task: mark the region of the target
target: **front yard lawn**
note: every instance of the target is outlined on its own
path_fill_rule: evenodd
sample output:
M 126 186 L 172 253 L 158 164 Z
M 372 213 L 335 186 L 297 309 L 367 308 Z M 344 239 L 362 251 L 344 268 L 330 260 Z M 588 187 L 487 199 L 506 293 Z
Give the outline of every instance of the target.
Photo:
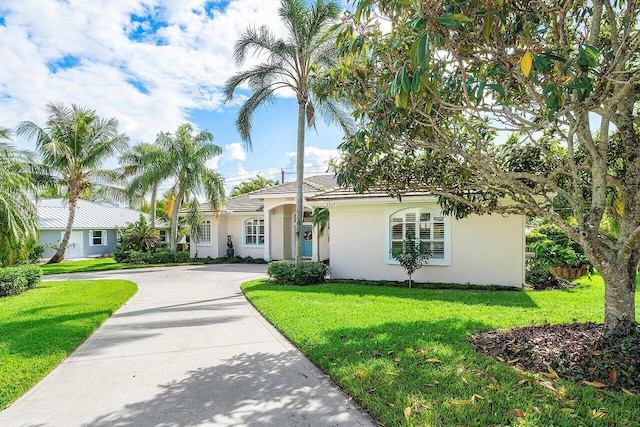
M 640 397 L 579 384 L 564 380 L 521 372 L 512 367 L 476 353 L 468 341 L 468 335 L 480 331 L 544 323 L 603 322 L 604 287 L 600 277 L 594 276 L 592 282 L 585 278 L 577 288 L 544 292 L 389 288 L 349 283 L 336 283 L 307 287 L 278 286 L 259 280 L 246 283 L 242 287 L 249 300 L 286 336 L 383 425 L 450 426 L 516 425 L 520 426 L 637 425 L 640 415 Z
M 131 269 L 153 267 L 162 267 L 180 265 L 186 265 L 184 264 L 167 263 L 161 264 L 140 264 L 118 263 L 112 258 L 96 258 L 98 259 L 93 259 L 73 261 L 65 261 L 55 264 L 44 264 L 40 266 L 44 275 L 70 273 L 114 270 Z M 202 264 L 202 262 L 196 262 L 196 264 Z
M 122 280 L 90 280 L 88 281 L 69 281 L 41 282 L 36 288 L 17 296 L 0 299 L 0 411 L 7 406 L 39 381 L 61 362 L 137 291 L 136 284 Z

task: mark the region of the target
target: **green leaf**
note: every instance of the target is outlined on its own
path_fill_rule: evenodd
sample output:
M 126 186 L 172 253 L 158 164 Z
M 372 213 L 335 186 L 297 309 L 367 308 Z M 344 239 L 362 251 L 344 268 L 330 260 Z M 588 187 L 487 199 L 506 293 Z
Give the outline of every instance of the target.
M 412 29 L 416 30 L 417 31 L 421 31 L 425 29 L 427 21 L 427 17 L 423 16 L 413 20 L 411 24 Z
M 458 25 L 465 22 L 473 22 L 473 20 L 465 15 L 457 13 L 446 13 L 438 16 L 437 20 L 442 24 L 451 26 Z
M 430 59 L 429 50 L 429 38 L 428 33 L 424 32 L 418 39 L 415 43 L 416 47 L 416 58 L 417 62 L 420 66 L 427 67 Z
M 490 42 L 491 31 L 493 22 L 493 14 L 488 13 L 485 17 L 485 20 L 483 28 L 483 39 L 486 44 L 489 44 Z
M 492 89 L 496 92 L 500 94 L 503 98 L 506 97 L 506 94 L 504 90 L 500 85 L 494 84 L 487 84 L 486 86 Z
M 401 85 L 402 83 L 402 90 L 407 93 L 410 93 L 412 84 L 411 77 L 405 68 L 402 75 Z

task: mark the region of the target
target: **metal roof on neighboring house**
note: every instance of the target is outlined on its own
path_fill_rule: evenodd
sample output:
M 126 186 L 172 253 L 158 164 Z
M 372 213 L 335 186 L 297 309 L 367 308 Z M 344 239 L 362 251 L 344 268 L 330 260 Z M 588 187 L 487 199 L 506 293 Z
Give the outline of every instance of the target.
M 80 199 L 77 202 L 73 226 L 74 229 L 107 229 L 124 228 L 128 225 L 138 221 L 141 213 L 149 220 L 150 218 L 149 214 L 130 209 L 111 206 L 107 206 Z M 54 229 L 65 229 L 67 224 L 69 213 L 68 202 L 62 199 L 42 199 L 37 202 L 38 222 L 38 226 L 40 230 Z M 160 228 L 167 228 L 170 226 L 163 221 L 156 220 L 156 226 Z

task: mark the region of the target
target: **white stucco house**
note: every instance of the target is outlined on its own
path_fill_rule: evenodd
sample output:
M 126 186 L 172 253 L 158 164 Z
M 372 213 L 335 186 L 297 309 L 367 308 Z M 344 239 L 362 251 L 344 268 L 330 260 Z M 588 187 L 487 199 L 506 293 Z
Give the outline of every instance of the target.
M 150 221 L 149 214 L 125 208 L 104 205 L 80 199 L 77 203 L 72 231 L 64 259 L 72 259 L 107 256 L 114 252 L 119 238 L 118 230 L 126 228 L 129 224 L 137 222 L 141 213 Z M 68 202 L 62 199 L 40 199 L 36 205 L 38 217 L 39 243 L 45 247 L 44 258 L 50 258 L 54 255 L 56 250 L 52 247 L 59 244 L 63 238 L 68 220 L 69 210 Z M 160 234 L 160 238 L 163 243 L 169 243 L 170 235 L 169 225 L 161 221 L 155 221 Z
M 304 180 L 305 210 L 303 257 L 312 260 L 330 260 L 332 278 L 399 281 L 407 279 L 405 271 L 390 255 L 391 248 L 401 245 L 407 230 L 411 230 L 432 249 L 428 265 L 414 273 L 414 280 L 422 282 L 466 283 L 520 287 L 525 283 L 525 217 L 520 215 L 475 215 L 459 220 L 443 215 L 435 197 L 424 193 L 413 193 L 404 195 L 401 202 L 381 192 L 357 194 L 347 189 L 339 188 L 331 175 L 317 175 Z M 228 199 L 218 215 L 204 204 L 203 239 L 197 246 L 198 257 L 217 257 L 225 255 L 227 234 L 232 236 L 236 255 L 258 257 L 270 260 L 292 259 L 294 255 L 294 238 L 296 183 L 289 183 Z M 330 212 L 330 225 L 320 239 L 312 228 L 310 215 L 313 207 L 327 207 Z M 196 246 L 192 244 L 191 255 L 195 255 Z

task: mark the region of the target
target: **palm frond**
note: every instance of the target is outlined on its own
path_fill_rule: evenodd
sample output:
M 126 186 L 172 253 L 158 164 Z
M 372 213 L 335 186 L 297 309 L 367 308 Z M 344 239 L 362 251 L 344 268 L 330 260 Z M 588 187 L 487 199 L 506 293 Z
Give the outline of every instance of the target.
M 237 128 L 244 143 L 247 149 L 251 149 L 251 140 L 252 120 L 254 112 L 261 106 L 269 104 L 273 101 L 273 94 L 276 88 L 269 86 L 257 91 L 244 103 L 240 109 L 238 117 L 236 121 Z

